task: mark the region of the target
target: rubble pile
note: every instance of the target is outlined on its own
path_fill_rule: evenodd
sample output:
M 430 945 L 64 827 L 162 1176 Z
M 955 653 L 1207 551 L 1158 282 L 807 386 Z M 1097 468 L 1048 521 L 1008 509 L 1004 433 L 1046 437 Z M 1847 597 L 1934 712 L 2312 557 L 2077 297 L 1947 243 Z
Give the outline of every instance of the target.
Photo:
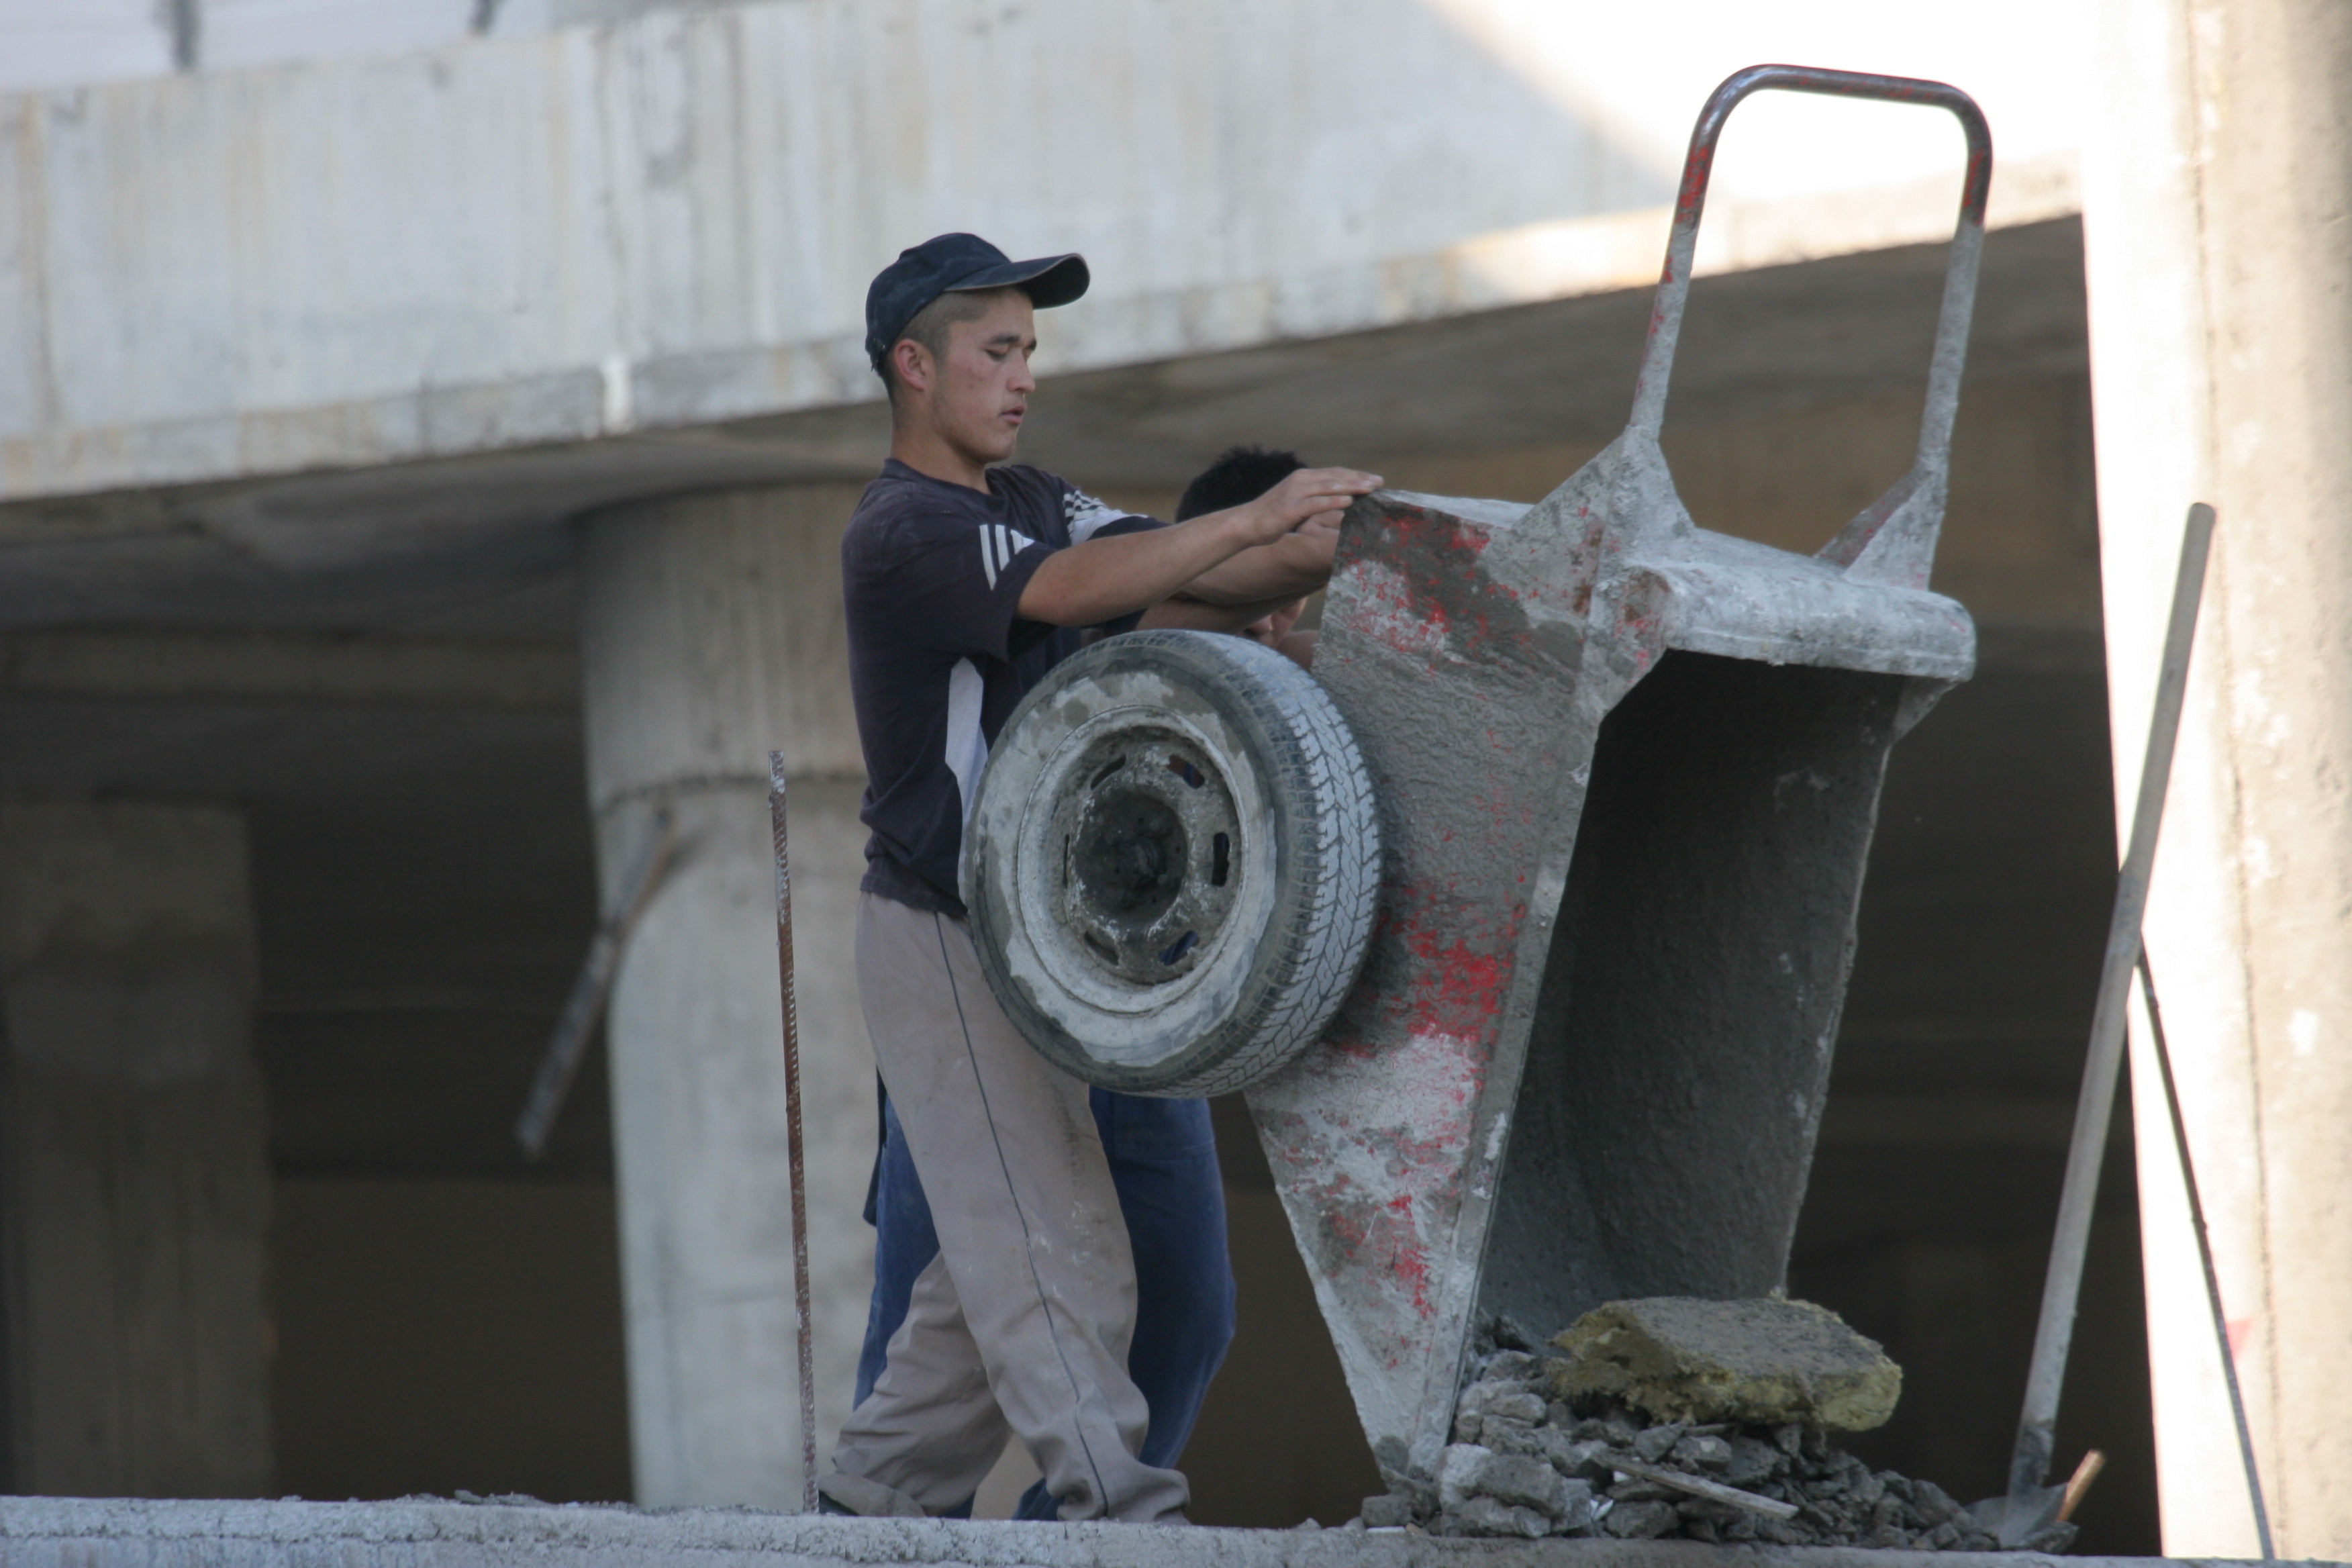
M 1935 1484 L 1878 1470 L 1831 1445 L 1830 1432 L 1879 1426 L 1893 1412 L 1901 1373 L 1880 1350 L 1822 1309 L 1791 1301 L 1706 1302 L 1666 1299 L 1609 1304 L 1538 1351 L 1505 1328 L 1504 1344 L 1475 1358 L 1458 1402 L 1454 1430 L 1433 1479 L 1390 1474 L 1391 1495 L 1366 1501 L 1366 1527 L 1412 1525 L 1443 1535 L 1537 1538 L 1554 1535 L 1927 1550 L 1997 1550 L 1994 1534 Z M 2053 1524 L 2030 1549 L 2062 1551 L 2074 1527 Z

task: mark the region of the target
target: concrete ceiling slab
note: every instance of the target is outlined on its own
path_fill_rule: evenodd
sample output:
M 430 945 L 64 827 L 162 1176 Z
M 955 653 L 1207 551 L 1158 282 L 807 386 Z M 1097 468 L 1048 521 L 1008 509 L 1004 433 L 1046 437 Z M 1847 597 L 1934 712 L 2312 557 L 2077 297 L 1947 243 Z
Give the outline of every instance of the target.
M 693 489 L 866 477 L 887 446 L 882 405 L 870 401 L 688 430 L 464 458 L 241 483 L 20 502 L 0 509 L 0 628 L 83 624 L 276 626 L 544 637 L 570 631 L 568 520 L 602 506 Z M 1167 490 L 1234 440 L 1295 446 L 1327 460 L 1378 465 L 1403 455 L 1468 454 L 1549 442 L 1604 441 L 1622 425 L 1651 302 L 1648 289 L 1614 291 L 1361 333 L 1277 343 L 1222 354 L 1052 376 L 1050 317 L 1042 384 L 1022 456 L 1099 489 Z M 1946 248 L 1926 244 L 1703 279 L 1693 292 L 1669 427 L 1734 422 L 1798 408 L 1909 393 L 1923 382 Z M 1971 351 L 1970 378 L 1982 381 L 2082 370 L 2087 360 L 2079 219 L 2064 218 L 1996 231 L 1989 237 Z

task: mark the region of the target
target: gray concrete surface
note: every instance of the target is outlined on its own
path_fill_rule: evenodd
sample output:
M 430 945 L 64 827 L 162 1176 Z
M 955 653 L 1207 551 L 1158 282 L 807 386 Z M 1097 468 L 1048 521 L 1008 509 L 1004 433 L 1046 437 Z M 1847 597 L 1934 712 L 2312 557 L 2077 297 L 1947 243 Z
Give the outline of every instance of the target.
M 381 467 L 0 503 L 0 626 L 146 624 L 395 630 L 414 635 L 569 636 L 568 593 L 548 589 L 570 566 L 563 520 L 591 510 L 662 494 L 792 481 L 865 481 L 887 450 L 887 416 L 876 403 L 739 418 L 686 435 L 631 433 L 577 445 L 479 453 Z M 1216 449 L 1243 437 L 1373 468 L 1397 480 L 1400 459 L 1424 454 L 1456 465 L 1410 487 L 1498 494 L 1473 480 L 1483 455 L 1546 444 L 1541 476 L 1520 499 L 1539 497 L 1617 433 L 1651 305 L 1649 288 L 1628 284 L 1554 301 L 1204 356 L 1049 375 L 1036 395 L 1021 456 L 1094 489 L 1175 491 Z M 1839 405 L 1915 394 L 1934 320 L 1943 258 L 1936 246 L 1916 246 L 1701 279 L 1680 357 L 1668 436 Z M 1979 408 L 1990 384 L 2080 372 L 2085 363 L 2079 222 L 2059 217 L 1989 237 L 1965 406 Z M 1063 356 L 1067 310 L 1043 321 L 1046 354 Z M 1772 458 L 1749 454 L 1700 471 L 1764 472 Z M 1815 461 L 1852 466 L 1851 435 Z
M 856 816 L 863 778 L 847 689 L 836 541 L 859 491 L 824 485 L 702 496 L 597 514 L 585 524 L 582 640 L 589 792 L 606 907 L 617 904 L 663 806 L 676 815 L 678 854 L 621 959 L 608 1018 L 637 1500 L 651 1504 L 783 1503 L 802 1495 L 789 1193 L 766 752 L 782 749 L 793 787 L 790 805 L 821 1455 L 847 1413 L 871 1279 L 872 1235 L 860 1217 L 876 1132 L 872 1068 L 856 1000 L 850 942 L 865 833 Z
M 976 1568 L 1430 1568 L 1444 1563 L 1606 1568 L 1699 1568 L 1708 1563 L 1776 1568 L 1892 1568 L 1895 1563 L 1943 1562 L 1969 1568 L 2018 1568 L 2063 1562 L 2086 1568 L 2165 1560 L 1994 1553 L 1955 1555 L 1818 1548 L 1720 1548 L 1688 1542 L 1591 1541 L 1475 1541 L 1344 1530 L 1240 1531 L 1120 1525 L 817 1518 L 743 1509 L 640 1511 L 614 1506 L 513 1506 L 414 1500 L 375 1503 L 198 1502 L 0 1498 L 0 1563 L 10 1568 L 476 1568 L 524 1559 L 536 1568 L 614 1568 L 623 1563 L 677 1568 L 715 1568 L 743 1560 L 797 1565 L 974 1564 Z
M 8 1394 L 0 1446 L 0 1484 L 18 1491 L 125 1491 L 170 1497 L 247 1492 L 267 1486 L 273 1464 L 268 1393 L 267 1232 L 271 1210 L 263 1087 L 254 1047 L 255 945 L 244 818 L 219 806 L 0 796 L 0 1373 Z
M 2352 1307 L 2352 1242 L 2341 1198 L 2352 1179 L 2352 966 L 2344 962 L 2352 930 L 2352 315 L 2344 286 L 2352 247 L 2336 197 L 2352 174 L 2352 12 L 2298 0 L 2171 0 L 2116 9 L 2095 84 L 2101 108 L 2095 166 L 2102 199 L 2087 228 L 2097 393 L 2096 435 L 2118 801 L 2132 800 L 2183 516 L 2192 500 L 2215 504 L 2219 524 L 2147 926 L 2223 1299 L 2280 1552 L 2352 1552 L 2352 1365 L 2342 1328 Z M 2174 1551 L 2249 1551 L 2256 1542 L 2166 1108 L 2144 1033 L 2133 1066 L 2166 1543 Z
M 1638 286 L 1653 275 L 1669 181 L 1697 100 L 1738 59 L 1711 38 L 1662 90 L 1595 112 L 1536 59 L 1595 69 L 1573 24 L 1540 13 L 1458 23 L 1418 0 L 1293 0 L 1214 19 L 1180 8 L 1047 0 L 974 26 L 958 0 L 919 0 L 902 12 L 827 0 L 680 10 L 424 51 L 0 99 L 0 337 L 26 348 L 0 363 L 0 497 L 70 495 L 587 443 L 873 400 L 879 391 L 861 352 L 863 289 L 878 263 L 922 235 L 975 223 L 1016 249 L 1084 248 L 1097 283 L 1054 334 L 1053 373 L 1198 355 Z M 1727 167 L 1708 270 L 1738 270 L 1937 238 L 1956 145 L 1886 141 L 1856 174 L 1853 122 L 1793 137 L 1751 128 L 1740 144 L 1832 175 L 1794 207 Z M 1974 63 L 2011 149 L 2058 160 L 2003 200 L 2008 223 L 2075 211 L 2042 54 L 2010 51 Z M 1849 18 L 1841 52 L 1915 40 L 1908 22 Z M 1342 68 L 1293 70 L 1287 39 L 1348 38 Z M 1056 89 L 972 95 L 962 84 L 989 75 Z

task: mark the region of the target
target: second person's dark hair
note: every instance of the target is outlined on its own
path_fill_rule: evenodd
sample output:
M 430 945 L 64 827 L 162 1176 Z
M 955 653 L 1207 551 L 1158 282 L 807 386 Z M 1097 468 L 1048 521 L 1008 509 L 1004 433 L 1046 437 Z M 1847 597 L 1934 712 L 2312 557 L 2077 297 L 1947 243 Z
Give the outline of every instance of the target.
M 1177 521 L 1244 504 L 1259 498 L 1291 473 L 1306 466 L 1295 452 L 1237 445 L 1223 452 L 1189 483 L 1179 500 L 1175 515 Z

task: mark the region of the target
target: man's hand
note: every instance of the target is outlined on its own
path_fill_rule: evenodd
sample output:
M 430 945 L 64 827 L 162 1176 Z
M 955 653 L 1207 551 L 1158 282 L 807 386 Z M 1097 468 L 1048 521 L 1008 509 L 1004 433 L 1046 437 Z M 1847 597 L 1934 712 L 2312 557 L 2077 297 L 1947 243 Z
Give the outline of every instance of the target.
M 1244 518 L 1251 545 L 1269 545 L 1304 526 L 1329 531 L 1335 538 L 1341 514 L 1355 498 L 1380 487 L 1380 477 L 1345 468 L 1296 469 L 1258 499 L 1223 514 L 1209 514 L 1199 521 L 1229 515 Z
M 1185 584 L 1183 595 L 1213 605 L 1234 606 L 1295 598 L 1320 588 L 1330 575 L 1341 517 L 1348 503 L 1380 484 L 1378 477 L 1349 469 L 1327 468 L 1297 470 L 1254 502 L 1195 521 L 1229 517 L 1242 520 L 1256 542 Z
M 1327 468 L 1296 471 L 1256 501 L 1148 532 L 1095 539 L 1055 552 L 1041 563 L 1024 590 L 1016 610 L 1023 618 L 1064 626 L 1092 626 L 1148 608 L 1181 591 L 1207 604 L 1232 605 L 1296 598 L 1319 586 L 1329 575 L 1339 516 L 1353 499 L 1381 487 L 1381 477 L 1353 470 Z

